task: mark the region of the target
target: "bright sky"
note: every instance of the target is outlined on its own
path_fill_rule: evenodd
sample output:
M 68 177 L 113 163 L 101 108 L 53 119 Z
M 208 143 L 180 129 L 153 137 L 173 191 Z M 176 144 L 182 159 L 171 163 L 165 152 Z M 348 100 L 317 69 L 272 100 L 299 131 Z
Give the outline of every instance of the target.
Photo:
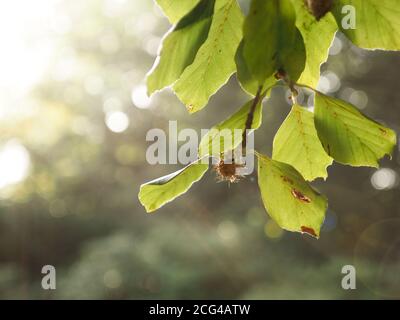
M 56 30 L 60 27 L 57 21 L 58 17 L 56 7 L 62 1 L 54 0 L 14 0 L 10 1 L 0 1 L 0 112 L 0 118 L 17 109 L 32 87 L 39 81 L 45 70 L 54 52 L 55 42 L 50 38 L 52 34 L 51 30 Z
M 9 121 L 9 116 L 19 113 L 30 112 L 26 107 L 29 102 L 29 92 L 40 80 L 47 68 L 55 51 L 56 42 L 53 37 L 67 26 L 65 20 L 57 12 L 56 7 L 62 1 L 52 0 L 14 0 L 6 1 L 2 0 L 0 4 L 0 120 Z M 0 146 L 0 189 L 21 181 L 27 176 L 30 165 L 30 159 L 29 154 L 25 147 L 16 140 L 11 140 Z

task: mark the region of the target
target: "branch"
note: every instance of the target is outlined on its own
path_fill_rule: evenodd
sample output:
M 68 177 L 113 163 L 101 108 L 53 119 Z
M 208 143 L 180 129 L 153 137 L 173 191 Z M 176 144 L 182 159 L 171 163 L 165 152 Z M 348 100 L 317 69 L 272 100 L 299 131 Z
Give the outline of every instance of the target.
M 260 86 L 257 92 L 250 109 L 246 120 L 245 128 L 242 135 L 242 154 L 244 151 L 244 155 L 246 154 L 247 138 L 247 130 L 251 129 L 254 117 L 254 114 L 256 107 L 260 101 L 261 100 L 262 100 L 266 93 L 262 94 L 262 86 Z

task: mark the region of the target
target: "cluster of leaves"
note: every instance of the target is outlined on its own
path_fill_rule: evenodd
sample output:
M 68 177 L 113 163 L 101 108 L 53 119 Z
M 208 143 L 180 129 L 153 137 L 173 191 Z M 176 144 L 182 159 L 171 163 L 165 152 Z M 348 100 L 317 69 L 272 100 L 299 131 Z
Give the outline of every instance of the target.
M 378 167 L 378 160 L 391 152 L 396 143 L 396 135 L 394 131 L 370 119 L 349 103 L 326 95 L 316 90 L 320 75 L 320 65 L 327 60 L 329 48 L 337 31 L 341 31 L 357 46 L 367 49 L 400 50 L 400 26 L 397 21 L 400 11 L 396 0 L 382 0 L 378 2 L 370 0 L 252 0 L 246 17 L 236 0 L 156 0 L 174 26 L 165 36 L 156 62 L 148 77 L 148 89 L 150 94 L 170 85 L 177 96 L 186 106 L 191 114 L 204 108 L 210 98 L 235 72 L 242 89 L 253 97 L 245 105 L 226 120 L 216 125 L 214 129 L 239 129 L 246 133 L 248 129 L 256 130 L 262 123 L 262 102 L 268 91 L 278 84 L 285 84 L 293 93 L 293 107 L 274 137 L 272 158 L 256 153 L 258 160 L 258 182 L 263 202 L 268 213 L 285 230 L 303 232 L 318 237 L 327 206 L 327 200 L 308 184 L 316 178 L 327 178 L 327 168 L 334 161 L 353 166 L 365 166 Z M 192 184 L 200 179 L 208 169 L 208 165 L 196 161 L 177 172 L 142 185 L 138 197 L 148 212 L 152 212 L 188 190 Z M 296 86 L 315 91 L 314 112 L 309 111 L 296 103 Z M 211 146 L 222 138 L 217 134 L 209 134 L 200 142 L 199 159 L 208 156 L 221 156 L 210 153 Z M 342 27 L 342 8 L 347 5 L 354 6 L 356 14 L 356 29 L 346 29 Z M 221 154 L 238 146 L 226 145 L 220 150 Z

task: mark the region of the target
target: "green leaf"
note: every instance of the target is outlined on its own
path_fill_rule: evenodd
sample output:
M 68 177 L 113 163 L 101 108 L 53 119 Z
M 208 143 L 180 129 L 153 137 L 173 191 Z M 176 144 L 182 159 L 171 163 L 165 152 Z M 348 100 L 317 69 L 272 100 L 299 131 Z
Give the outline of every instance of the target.
M 327 206 L 327 202 L 326 198 L 315 191 L 292 166 L 284 163 L 269 159 L 268 157 L 262 155 L 258 155 L 258 182 L 261 193 L 263 203 L 268 213 L 277 224 L 284 229 L 291 231 L 307 233 L 318 238 L 320 233 L 320 229 L 324 219 Z
M 243 56 L 243 40 L 240 44 L 236 53 L 235 59 L 237 70 L 237 78 L 241 86 L 245 91 L 251 95 L 255 96 L 260 86 L 257 79 L 253 77 L 245 60 Z M 277 83 L 277 80 L 274 75 L 269 76 L 263 83 L 262 88 L 266 89 L 271 87 Z
M 177 22 L 193 9 L 199 2 L 201 0 L 183 0 L 185 1 L 179 0 L 155 0 L 162 9 L 164 13 L 168 18 L 173 25 Z
M 273 159 L 284 162 L 291 165 L 302 174 L 305 179 L 310 181 L 320 177 L 325 178 L 328 176 L 327 171 L 327 167 L 332 164 L 333 159 L 327 155 L 320 142 L 314 124 L 314 117 L 313 113 L 308 111 L 304 108 L 297 105 L 293 105 L 292 109 L 275 136 L 273 144 Z
M 400 26 L 399 22 L 400 12 L 399 0 L 335 0 L 332 11 L 342 32 L 356 45 L 363 48 L 370 49 L 400 50 Z M 350 5 L 355 8 L 356 22 L 355 29 L 345 29 L 342 24 L 342 20 L 347 15 L 342 13 L 342 8 L 346 5 Z
M 245 128 L 248 114 L 255 100 L 252 100 L 248 102 L 235 113 L 227 119 L 212 127 L 202 139 L 199 146 L 199 157 L 210 155 L 220 156 L 221 154 L 234 149 L 242 142 L 242 135 Z M 251 127 L 251 129 L 258 129 L 262 122 L 262 97 L 255 107 L 254 115 Z M 232 139 L 224 139 L 225 133 Z M 236 130 L 236 136 L 235 133 L 235 128 Z
M 335 20 L 332 14 L 328 13 L 318 21 L 316 19 L 307 9 L 303 1 L 295 0 L 291 0 L 296 10 L 296 25 L 302 35 L 304 42 L 306 54 L 306 61 L 304 70 L 297 82 L 314 87 L 316 87 L 319 81 L 320 75 L 320 66 L 328 59 L 329 50 L 335 35 L 338 28 Z
M 305 67 L 305 51 L 302 37 L 295 25 L 296 15 L 292 4 L 290 0 L 252 0 L 250 10 L 244 24 L 244 34 L 243 57 L 246 62 L 250 74 L 256 79 L 259 86 L 263 84 L 269 78 L 278 70 L 284 70 L 292 80 L 296 81 Z
M 207 103 L 210 97 L 226 82 L 236 69 L 234 58 L 237 49 L 242 37 L 242 26 L 243 18 L 241 10 L 236 0 L 216 0 L 213 19 L 207 39 L 198 52 L 193 63 L 185 69 L 183 73 L 173 87 L 176 94 L 191 113 L 201 110 Z
M 200 159 L 196 162 L 192 163 L 180 170 L 165 176 L 141 185 L 139 195 L 139 199 L 141 203 L 145 208 L 148 213 L 152 212 L 156 210 L 172 200 L 188 191 L 191 186 L 196 182 L 201 179 L 204 174 L 208 169 L 208 164 L 199 163 Z
M 315 103 L 314 120 L 318 135 L 326 152 L 338 162 L 354 166 L 365 166 L 378 167 L 378 160 L 387 154 L 390 155 L 394 146 L 396 145 L 396 135 L 394 131 L 366 117 L 352 105 L 344 101 L 323 95 L 322 93 L 316 93 L 315 98 Z
M 211 25 L 213 11 L 215 0 L 203 0 L 197 5 L 195 9 L 182 19 L 164 39 L 163 42 L 161 52 L 147 78 L 148 93 L 150 94 L 174 83 L 179 78 L 186 67 L 192 63 L 199 49 L 206 39 Z

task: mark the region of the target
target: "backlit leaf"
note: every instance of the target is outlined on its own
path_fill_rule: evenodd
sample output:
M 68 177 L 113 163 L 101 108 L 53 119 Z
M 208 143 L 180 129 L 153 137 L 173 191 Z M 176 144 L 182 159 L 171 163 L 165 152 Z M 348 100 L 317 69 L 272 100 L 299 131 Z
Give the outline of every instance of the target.
M 306 180 L 313 180 L 319 177 L 327 178 L 327 167 L 332 163 L 333 159 L 327 155 L 320 142 L 314 124 L 314 117 L 313 113 L 298 105 L 294 105 L 290 113 L 282 124 L 274 138 L 273 147 L 273 159 L 290 164 L 299 171 Z
M 336 32 L 338 28 L 335 20 L 332 14 L 328 13 L 318 21 L 316 19 L 307 9 L 304 2 L 300 0 L 291 0 L 296 10 L 296 25 L 302 35 L 304 42 L 306 54 L 306 61 L 304 70 L 297 82 L 313 87 L 317 86 L 320 76 L 320 65 L 327 60 L 330 47 Z
M 187 67 L 173 87 L 176 94 L 191 113 L 198 111 L 206 105 L 210 97 L 226 82 L 236 69 L 234 58 L 237 49 L 242 37 L 242 28 L 243 16 L 240 8 L 235 0 L 216 0 L 213 19 L 207 39 L 198 52 L 193 63 Z
M 214 5 L 215 0 L 202 0 L 199 4 L 191 13 L 183 18 L 163 40 L 161 52 L 147 78 L 148 93 L 150 94 L 174 83 L 180 76 L 187 66 L 192 63 L 198 50 L 207 38 L 208 32 L 211 24 Z
M 261 193 L 263 203 L 268 213 L 277 224 L 284 229 L 291 231 L 307 233 L 318 238 L 320 233 L 320 229 L 324 219 L 327 206 L 326 198 L 315 191 L 303 178 L 298 171 L 288 164 L 269 159 L 268 157 L 262 155 L 258 155 L 258 182 Z
M 251 95 L 255 96 L 257 92 L 260 87 L 260 85 L 257 79 L 253 77 L 245 60 L 243 56 L 243 40 L 239 46 L 238 50 L 237 50 L 235 58 L 237 70 L 237 78 L 241 86 L 245 91 Z M 266 79 L 262 85 L 263 90 L 271 87 L 277 83 L 277 80 L 274 75 L 272 75 Z
M 386 154 L 390 155 L 396 143 L 396 135 L 394 131 L 366 117 L 352 105 L 344 101 L 327 96 L 320 93 L 316 93 L 315 98 L 315 124 L 318 135 L 326 152 L 338 162 L 354 166 L 365 166 L 378 167 L 378 160 L 385 156 Z
M 400 24 L 399 20 L 400 14 L 399 0 L 335 0 L 332 11 L 342 32 L 356 45 L 363 48 L 370 49 L 400 50 Z M 344 6 L 351 6 L 356 10 L 352 10 L 355 14 L 355 22 L 354 29 L 348 27 L 348 22 L 347 18 L 350 11 L 345 10 L 347 8 L 351 10 L 353 8 Z
M 201 179 L 204 174 L 208 169 L 208 164 L 206 164 L 195 162 L 176 172 L 141 185 L 139 195 L 139 199 L 142 204 L 149 213 L 154 211 L 184 193 L 197 181 Z
M 242 141 L 242 135 L 245 128 L 248 114 L 255 100 L 252 100 L 247 103 L 235 113 L 227 119 L 218 124 L 212 128 L 210 130 L 202 139 L 199 146 L 199 158 L 208 155 L 212 155 L 219 156 L 220 154 L 236 148 Z M 261 125 L 262 119 L 262 99 L 260 99 L 255 107 L 254 116 L 252 123 L 251 129 L 257 129 Z M 226 132 L 231 138 L 232 139 L 224 139 L 224 132 Z M 238 133 L 235 136 L 235 128 Z
M 278 70 L 283 70 L 289 75 L 292 80 L 296 81 L 304 69 L 305 61 L 305 51 L 302 37 L 295 25 L 296 17 L 294 8 L 290 0 L 253 0 L 251 3 L 250 11 L 245 20 L 244 27 L 244 31 L 243 58 L 247 65 L 249 73 L 257 80 L 259 87 Z
M 173 24 L 177 22 L 193 9 L 200 1 L 201 0 L 156 0 L 156 1 L 170 21 Z

